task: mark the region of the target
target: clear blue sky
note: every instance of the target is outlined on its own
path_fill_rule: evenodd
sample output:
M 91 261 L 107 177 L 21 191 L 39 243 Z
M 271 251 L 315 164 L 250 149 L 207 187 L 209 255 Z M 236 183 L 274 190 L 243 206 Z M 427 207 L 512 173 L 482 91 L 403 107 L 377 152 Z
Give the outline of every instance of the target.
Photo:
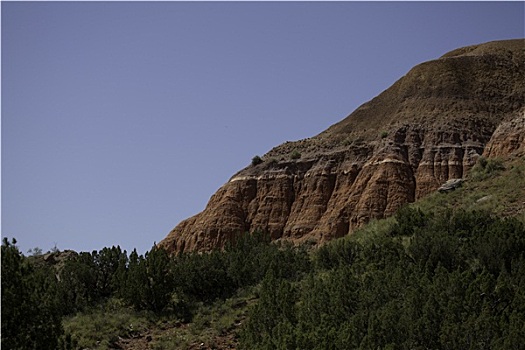
M 1 2 L 2 96 L 2 236 L 16 237 L 23 252 L 33 247 L 89 251 L 113 245 L 145 252 L 182 220 L 203 210 L 210 196 L 237 171 L 249 164 L 253 155 L 261 155 L 282 142 L 314 136 L 390 86 L 415 65 L 462 46 L 524 36 L 524 2 L 448 2 L 436 3 L 318 2 L 228 2 L 224 3 L 178 2 Z

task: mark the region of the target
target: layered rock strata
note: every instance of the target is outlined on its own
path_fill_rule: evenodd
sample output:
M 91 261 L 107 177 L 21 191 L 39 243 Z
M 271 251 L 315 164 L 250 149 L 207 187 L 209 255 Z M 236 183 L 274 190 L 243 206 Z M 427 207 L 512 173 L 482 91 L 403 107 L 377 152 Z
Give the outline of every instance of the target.
M 508 40 L 472 46 L 452 51 L 438 59 L 420 64 L 378 96 L 360 107 L 346 118 L 315 137 L 278 146 L 265 155 L 261 164 L 248 166 L 236 174 L 212 196 L 204 211 L 180 223 L 160 244 L 171 251 L 204 251 L 222 247 L 238 233 L 259 230 L 268 233 L 274 239 L 321 242 L 348 234 L 370 220 L 391 215 L 400 207 L 432 192 L 449 179 L 463 178 L 481 154 L 498 157 L 511 152 L 523 152 L 525 129 L 525 40 Z

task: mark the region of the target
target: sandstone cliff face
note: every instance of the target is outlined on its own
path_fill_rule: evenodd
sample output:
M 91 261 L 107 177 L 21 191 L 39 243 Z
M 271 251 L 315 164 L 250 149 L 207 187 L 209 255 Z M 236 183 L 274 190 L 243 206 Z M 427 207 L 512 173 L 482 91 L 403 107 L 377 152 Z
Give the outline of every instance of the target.
M 315 137 L 295 142 L 288 142 L 273 149 L 263 157 L 263 163 L 245 168 L 236 174 L 212 196 L 205 210 L 175 227 L 160 244 L 171 251 L 206 250 L 221 247 L 237 233 L 258 230 L 266 232 L 274 239 L 284 239 L 298 242 L 308 240 L 319 242 L 348 234 L 371 219 L 391 215 L 401 206 L 433 192 L 448 179 L 464 177 L 480 155 L 499 157 L 511 153 L 524 155 L 525 116 L 525 40 L 509 40 L 456 49 L 438 59 L 418 65 L 383 93 L 360 107 L 346 118 Z M 293 153 L 302 155 L 294 160 Z

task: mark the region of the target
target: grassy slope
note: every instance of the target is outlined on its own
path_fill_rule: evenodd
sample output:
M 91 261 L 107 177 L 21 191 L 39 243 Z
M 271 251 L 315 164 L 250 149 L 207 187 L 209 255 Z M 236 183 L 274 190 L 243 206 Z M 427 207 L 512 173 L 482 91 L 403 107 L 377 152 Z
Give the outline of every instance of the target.
M 525 160 L 521 158 L 516 158 L 504 162 L 499 160 L 488 160 L 487 164 L 483 167 L 478 163 L 471 171 L 462 187 L 450 193 L 435 193 L 414 204 L 415 206 L 420 208 L 424 211 L 440 212 L 446 209 L 481 210 L 488 211 L 497 215 L 506 217 L 511 216 L 516 217 L 525 223 Z
M 210 305 L 200 304 L 195 311 L 192 323 L 184 323 L 169 315 L 158 316 L 152 313 L 136 311 L 132 308 L 123 306 L 118 300 L 112 299 L 105 304 L 98 307 L 65 319 L 63 323 L 66 332 L 72 334 L 76 343 L 74 348 L 98 350 L 115 348 L 119 349 L 136 350 L 153 349 L 157 350 L 170 349 L 228 349 L 235 348 L 237 341 L 237 334 L 245 319 L 250 305 L 255 302 L 256 291 L 250 288 L 239 292 L 231 298 L 224 300 L 219 300 Z

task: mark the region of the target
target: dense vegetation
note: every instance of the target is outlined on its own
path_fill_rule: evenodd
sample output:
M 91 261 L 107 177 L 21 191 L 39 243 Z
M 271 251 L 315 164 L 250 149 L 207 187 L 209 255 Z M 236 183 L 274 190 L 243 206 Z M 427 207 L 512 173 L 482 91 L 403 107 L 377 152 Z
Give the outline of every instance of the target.
M 320 248 L 314 256 L 315 268 L 298 284 L 269 275 L 262 282 L 259 304 L 252 309 L 250 319 L 242 335 L 242 344 L 248 349 L 519 349 L 523 347 L 525 334 L 525 231 L 522 223 L 514 219 L 499 219 L 481 212 L 462 212 L 434 217 L 415 209 L 405 208 L 396 214 L 396 223 L 379 235 L 369 240 L 342 239 Z
M 251 349 L 521 349 L 525 340 L 525 232 L 523 223 L 515 219 L 502 219 L 480 211 L 451 211 L 435 214 L 406 206 L 373 233 L 359 234 L 334 241 L 314 251 L 273 244 L 263 234 L 243 235 L 224 250 L 205 254 L 185 254 L 173 257 L 155 246 L 143 256 L 134 251 L 129 254 L 117 247 L 76 255 L 55 266 L 44 263 L 42 258 L 24 257 L 13 242 L 4 239 L 2 247 L 2 347 L 8 349 L 73 349 L 96 346 L 81 344 L 82 332 L 100 333 L 109 328 L 107 314 L 120 313 L 122 320 L 107 342 L 99 344 L 99 348 L 107 348 L 119 336 L 130 337 L 141 327 L 139 318 L 130 326 L 130 320 L 141 312 L 158 319 L 201 323 L 201 330 L 209 325 L 201 313 L 205 306 L 221 305 L 232 306 L 231 298 L 247 291 L 251 293 L 248 317 L 239 334 L 240 347 Z M 89 311 L 93 329 L 75 328 L 80 322 L 74 318 Z M 174 348 L 172 342 L 154 348 Z M 65 318 L 70 320 L 67 328 L 63 326 Z
M 221 252 L 217 251 L 207 254 L 185 254 L 178 256 L 169 256 L 166 251 L 155 246 L 147 253 L 140 255 L 135 250 L 129 254 L 118 247 L 106 248 L 91 253 L 83 252 L 66 260 L 59 266 L 52 267 L 37 257 L 25 257 L 15 245 L 16 241 L 10 242 L 5 238 L 2 245 L 2 347 L 9 349 L 64 349 L 77 348 L 76 336 L 64 331 L 61 321 L 63 317 L 70 317 L 80 312 L 114 307 L 116 303 L 157 316 L 167 316 L 187 322 L 194 317 L 193 313 L 198 305 L 212 303 L 218 299 L 228 298 L 241 289 L 258 284 L 270 270 L 277 277 L 293 281 L 310 269 L 310 260 L 305 250 L 271 244 L 264 234 L 240 235 L 236 241 Z M 125 333 L 130 330 L 120 329 Z

